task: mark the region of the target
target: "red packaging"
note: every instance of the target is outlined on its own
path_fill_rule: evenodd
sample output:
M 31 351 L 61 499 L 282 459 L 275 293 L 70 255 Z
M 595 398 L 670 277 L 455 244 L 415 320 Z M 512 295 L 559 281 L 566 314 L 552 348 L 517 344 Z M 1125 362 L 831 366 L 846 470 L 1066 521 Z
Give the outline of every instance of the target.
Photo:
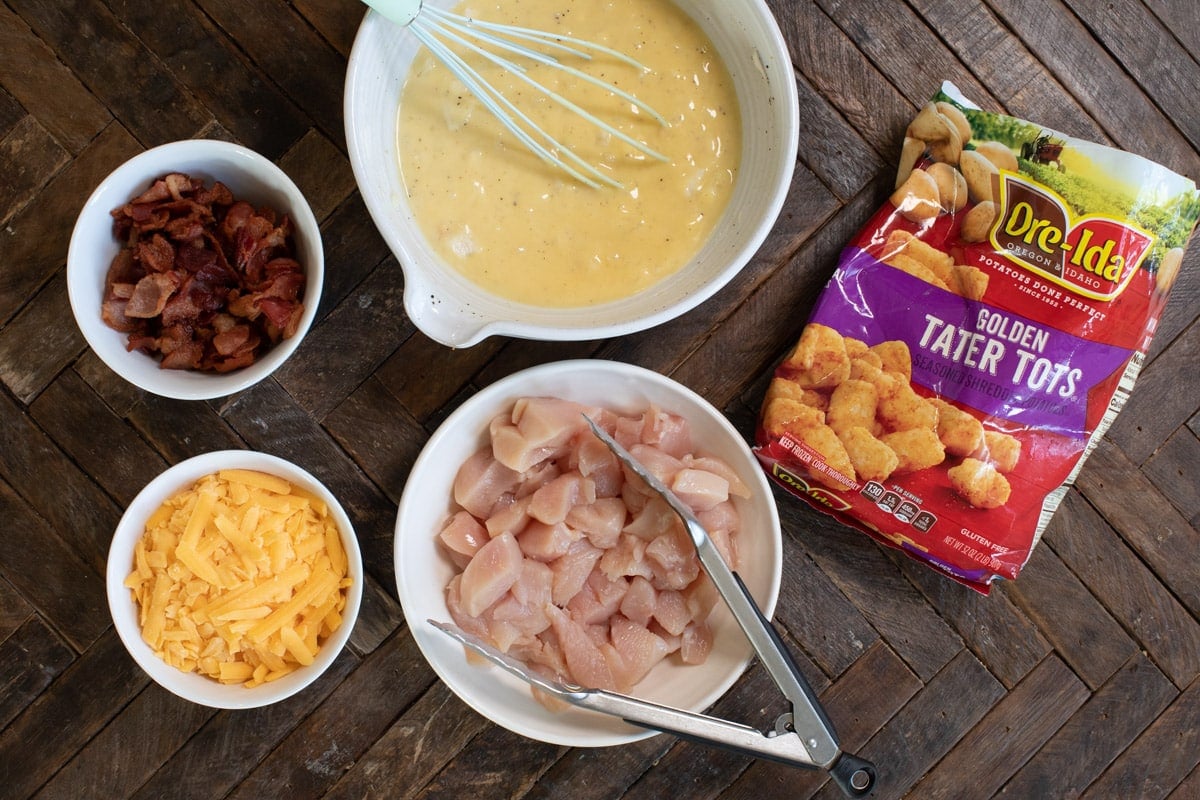
M 819 509 L 985 593 L 996 578 L 1016 578 L 1094 443 L 1112 423 L 1133 386 L 1200 210 L 1195 183 L 1145 159 L 973 107 L 948 83 L 908 127 L 895 193 L 847 245 L 794 350 L 777 366 L 760 415 L 755 451 L 769 476 Z

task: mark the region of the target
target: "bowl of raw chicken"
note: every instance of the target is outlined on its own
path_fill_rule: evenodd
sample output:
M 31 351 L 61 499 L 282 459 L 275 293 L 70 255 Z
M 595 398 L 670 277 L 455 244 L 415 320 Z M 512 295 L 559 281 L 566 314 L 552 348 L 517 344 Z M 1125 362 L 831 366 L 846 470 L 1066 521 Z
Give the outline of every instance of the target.
M 588 417 L 614 437 L 690 505 L 769 619 L 778 598 L 782 562 L 779 518 L 769 486 L 744 438 L 716 408 L 682 384 L 642 367 L 602 360 L 573 360 L 534 367 L 502 379 L 469 398 L 440 425 L 414 464 L 398 508 L 393 552 L 399 598 L 417 644 L 440 678 L 479 714 L 516 733 L 553 744 L 594 747 L 629 743 L 654 733 L 600 713 L 538 699 L 525 682 L 473 656 L 430 622 L 452 623 L 524 663 L 531 671 L 560 682 L 618 691 L 679 708 L 702 712 L 734 684 L 753 656 L 749 644 L 699 564 L 693 547 L 676 518 L 643 482 L 627 472 L 588 427 Z

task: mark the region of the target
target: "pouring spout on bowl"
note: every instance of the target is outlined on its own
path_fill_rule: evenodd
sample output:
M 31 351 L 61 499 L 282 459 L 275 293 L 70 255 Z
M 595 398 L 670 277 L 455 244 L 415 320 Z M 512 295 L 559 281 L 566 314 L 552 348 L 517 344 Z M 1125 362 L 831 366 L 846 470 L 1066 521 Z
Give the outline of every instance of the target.
M 465 348 L 477 344 L 492 334 L 497 321 L 473 310 L 439 290 L 414 270 L 407 270 L 405 275 L 404 304 L 405 312 L 422 333 L 440 344 L 453 348 Z

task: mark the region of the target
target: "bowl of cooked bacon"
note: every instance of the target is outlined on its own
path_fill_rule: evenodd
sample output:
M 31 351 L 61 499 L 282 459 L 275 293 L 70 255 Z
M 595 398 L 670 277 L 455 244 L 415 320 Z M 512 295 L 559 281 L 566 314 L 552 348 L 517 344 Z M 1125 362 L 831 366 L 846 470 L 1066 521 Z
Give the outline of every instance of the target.
M 229 142 L 198 139 L 169 143 L 146 151 L 125 162 L 99 184 L 81 210 L 70 241 L 67 265 L 68 291 L 75 318 L 90 347 L 109 368 L 134 385 L 154 394 L 179 399 L 209 399 L 239 392 L 271 374 L 295 351 L 315 316 L 323 281 L 323 251 L 318 225 L 303 194 L 277 165 L 249 149 Z
M 481 663 L 428 621 L 450 622 L 524 663 L 532 671 L 567 684 L 618 691 L 673 707 L 702 711 L 729 689 L 750 662 L 752 649 L 706 575 L 678 518 L 639 478 L 626 471 L 587 424 L 591 418 L 687 502 L 768 617 L 774 612 L 782 564 L 780 524 L 772 493 L 744 438 L 717 409 L 681 383 L 641 367 L 604 360 L 571 360 L 530 368 L 493 383 L 465 401 L 440 425 L 413 466 L 398 508 L 393 554 L 399 598 L 417 645 L 445 683 L 480 714 L 512 731 L 541 741 L 572 746 L 604 746 L 632 742 L 653 733 L 605 715 L 551 701 L 502 669 Z

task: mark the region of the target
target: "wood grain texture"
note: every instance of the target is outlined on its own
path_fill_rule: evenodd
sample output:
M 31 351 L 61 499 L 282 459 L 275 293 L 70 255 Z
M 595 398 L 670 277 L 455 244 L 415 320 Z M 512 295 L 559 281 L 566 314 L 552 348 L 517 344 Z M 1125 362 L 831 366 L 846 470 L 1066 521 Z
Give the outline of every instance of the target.
M 1136 651 L 1136 644 L 1089 590 L 1083 581 L 1068 569 L 1061 559 L 1048 547 L 1035 550 L 1027 565 L 1034 576 L 1033 580 L 1019 580 L 1008 587 L 1008 594 L 1020 608 L 1036 622 L 1043 634 L 1083 680 L 1094 689 L 1104 683 Z M 1050 525 L 1059 526 L 1069 524 L 1059 515 Z
M 48 131 L 60 145 L 77 155 L 113 117 L 105 104 L 97 99 L 81 81 L 78 75 L 59 60 L 50 45 L 31 30 L 28 23 L 8 7 L 0 8 L 0 49 L 6 56 L 0 63 L 0 83 L 13 98 L 11 107 L 25 109 L 33 120 Z
M 1133 466 L 1116 445 L 1104 442 L 1093 454 L 1085 471 L 1080 476 L 1079 485 L 1082 492 L 1124 539 L 1165 581 L 1172 591 L 1194 616 L 1200 615 L 1200 576 L 1188 566 L 1196 556 L 1200 556 L 1200 532 L 1159 495 L 1153 484 L 1141 473 L 1133 469 L 1122 474 L 1117 471 Z
M 95 0 L 79 0 L 61 4 L 18 2 L 10 5 L 37 35 L 108 110 L 124 124 L 145 147 L 194 136 L 212 117 L 211 111 L 203 106 L 194 95 L 191 87 L 185 86 L 162 65 L 170 53 L 157 53 L 137 37 L 109 8 Z M 80 47 L 79 31 L 84 31 L 86 46 Z
M 880 766 L 879 784 L 872 797 L 901 798 L 925 770 L 918 765 L 938 762 L 973 727 L 1004 694 L 1003 688 L 969 652 L 961 653 L 928 681 L 882 730 L 875 734 L 860 750 L 860 754 Z M 831 780 L 815 796 L 824 800 L 844 796 Z
M 0 230 L 0 258 L 6 267 L 0 271 L 0 318 L 6 322 L 33 297 L 39 288 L 50 280 L 65 264 L 71 226 L 90 193 L 111 170 L 138 152 L 138 144 L 120 124 L 110 123 L 88 146 L 82 153 L 63 169 Z
M 1167 709 L 1114 762 L 1097 781 L 1090 785 L 1083 796 L 1084 800 L 1112 797 L 1137 797 L 1160 796 L 1181 781 L 1200 764 L 1200 728 L 1195 724 L 1200 715 L 1200 682 L 1193 681 L 1192 685 L 1175 699 Z
M 621 747 L 574 748 L 526 739 L 479 715 L 443 684 L 418 650 L 398 599 L 393 565 L 396 507 L 421 448 L 450 414 L 477 391 L 523 368 L 563 359 L 600 358 L 633 363 L 670 376 L 721 409 L 749 442 L 771 370 L 794 344 L 844 245 L 891 193 L 905 125 L 945 79 L 982 106 L 1139 153 L 1195 179 L 1200 176 L 1200 6 L 1189 0 L 769 0 L 792 61 L 799 102 L 801 139 L 783 211 L 743 271 L 696 309 L 655 328 L 605 340 L 554 343 L 496 337 L 460 351 L 438 345 L 416 329 L 403 310 L 404 272 L 366 211 L 347 154 L 341 90 L 364 7 L 359 0 L 180 0 L 10 0 L 0 5 L 0 552 L 0 799 L 95 797 L 203 800 L 264 797 L 531 800 L 840 798 L 826 771 L 796 769 L 658 735 Z M 873 798 L 1195 800 L 1200 797 L 1200 569 L 1200 246 L 1189 250 L 1130 402 L 1096 447 L 1020 577 L 981 596 L 777 491 L 785 555 L 775 624 L 832 720 L 842 748 L 876 761 L 881 782 Z M 326 276 L 314 326 L 294 357 L 270 378 L 236 395 L 202 403 L 159 398 L 124 382 L 93 354 L 71 319 L 64 269 L 74 220 L 92 190 L 119 163 L 154 145 L 192 136 L 240 142 L 276 161 L 304 192 L 321 227 Z M 298 695 L 263 710 L 221 711 L 187 703 L 157 687 L 131 660 L 110 623 L 103 582 L 108 546 L 120 515 L 143 485 L 170 464 L 219 449 L 255 449 L 288 458 L 324 481 L 348 511 L 365 556 L 364 604 L 349 645 L 326 674 Z M 765 730 L 788 708 L 760 664 L 754 663 L 710 711 Z
M 1063 561 L 1075 574 L 1086 576 L 1089 588 L 1124 628 L 1131 633 L 1151 659 L 1183 690 L 1200 674 L 1200 626 L 1108 526 L 1100 515 L 1077 494 L 1073 493 L 1067 497 L 1061 523 L 1047 535 L 1047 541 Z
M 5 688 L 0 700 L 0 725 L 7 725 L 20 711 L 33 702 L 74 658 L 74 652 L 37 616 L 29 616 L 23 624 L 6 633 L 0 647 L 0 685 Z
M 0 221 L 6 220 L 27 203 L 58 169 L 68 161 L 68 155 L 34 116 L 25 116 L 8 130 L 0 141 L 0 167 L 8 179 L 0 186 Z
M 1099 776 L 1138 736 L 1168 704 L 1175 694 L 1165 676 L 1139 654 L 1134 656 L 1082 705 L 1034 757 L 1028 762 L 1006 784 L 998 796 L 1015 798 L 1076 796 Z M 1080 749 L 1072 743 L 1081 735 L 1086 737 L 1089 746 Z
M 1088 697 L 1088 690 L 1062 661 L 1050 655 L 995 706 L 964 738 L 962 745 L 951 752 L 912 789 L 910 796 L 917 798 L 958 798 L 965 792 L 982 797 L 991 797 L 1032 756 L 1046 743 Z

